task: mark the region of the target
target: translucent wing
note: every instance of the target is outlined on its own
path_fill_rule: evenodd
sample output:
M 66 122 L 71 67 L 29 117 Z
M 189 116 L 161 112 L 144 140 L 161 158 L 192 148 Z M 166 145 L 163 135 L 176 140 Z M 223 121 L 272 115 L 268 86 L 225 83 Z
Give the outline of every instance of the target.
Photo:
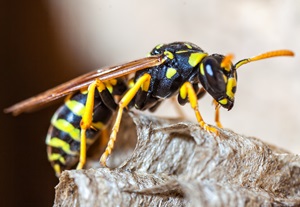
M 86 87 L 90 84 L 97 78 L 103 81 L 124 76 L 132 73 L 136 71 L 156 66 L 162 64 L 163 60 L 162 56 L 152 56 L 150 57 L 143 58 L 120 65 L 109 67 L 99 69 L 83 75 L 64 83 L 35 96 L 20 102 L 8 108 L 4 109 L 4 113 L 12 113 L 13 115 L 17 115 L 24 112 L 29 112 L 57 99 L 67 95 L 82 88 Z

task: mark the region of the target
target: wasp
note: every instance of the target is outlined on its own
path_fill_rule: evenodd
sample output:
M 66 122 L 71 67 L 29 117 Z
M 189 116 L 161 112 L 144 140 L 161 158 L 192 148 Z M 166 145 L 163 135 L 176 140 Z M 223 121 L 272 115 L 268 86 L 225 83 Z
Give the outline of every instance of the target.
M 102 165 L 106 167 L 106 160 L 113 150 L 124 110 L 133 108 L 154 111 L 163 100 L 177 96 L 178 104 L 183 105 L 189 102 L 201 128 L 213 134 L 218 135 L 218 127 L 222 127 L 219 117 L 219 110 L 220 106 L 228 110 L 233 109 L 237 84 L 237 69 L 243 65 L 255 61 L 277 56 L 294 56 L 293 52 L 289 50 L 279 50 L 267 52 L 250 58 L 243 59 L 234 64 L 232 63 L 233 55 L 209 54 L 196 45 L 188 42 L 175 42 L 168 44 L 159 44 L 151 51 L 147 57 L 116 66 L 99 69 L 83 75 L 14 105 L 3 111 L 17 115 L 24 112 L 29 112 L 63 96 L 67 96 L 64 105 L 59 108 L 53 116 L 46 140 L 48 147 L 48 158 L 58 176 L 65 169 L 70 168 L 77 163 L 77 169 L 82 169 L 86 161 L 86 149 L 99 137 L 99 133 L 105 129 L 114 112 L 116 112 L 116 116 L 106 149 L 99 160 Z M 215 120 L 217 127 L 209 125 L 204 121 L 198 109 L 198 101 L 206 92 L 212 96 L 215 106 Z M 124 78 L 133 73 L 133 79 Z M 120 100 L 116 101 L 115 95 L 121 96 Z

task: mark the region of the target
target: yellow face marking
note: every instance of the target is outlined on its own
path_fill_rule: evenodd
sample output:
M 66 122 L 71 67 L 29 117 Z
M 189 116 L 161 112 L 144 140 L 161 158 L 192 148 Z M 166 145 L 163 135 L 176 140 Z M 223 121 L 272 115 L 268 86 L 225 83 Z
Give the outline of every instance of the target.
M 191 66 L 194 67 L 206 56 L 208 55 L 204 53 L 192 53 L 190 56 L 188 61 Z
M 225 83 L 227 83 L 227 76 L 223 74 L 223 78 Z
M 70 123 L 67 121 L 63 119 L 59 119 L 57 120 L 53 120 L 52 125 L 54 126 L 58 129 L 64 132 L 69 134 L 74 140 L 79 141 L 80 141 L 80 130 L 76 128 Z
M 190 49 L 192 49 L 192 46 L 189 44 L 185 43 L 185 46 Z
M 232 91 L 233 88 L 236 87 L 236 79 L 234 78 L 229 78 L 227 83 L 226 92 L 227 96 L 231 98 L 232 100 L 234 97 L 234 93 Z
M 219 101 L 218 102 L 223 105 L 226 105 L 228 102 L 229 101 L 225 98 Z
M 165 55 L 170 59 L 172 59 L 170 60 L 174 59 L 174 57 L 173 53 L 172 53 L 169 51 L 165 51 L 164 54 Z
M 53 137 L 49 140 L 47 140 L 46 144 L 49 146 L 53 147 L 60 148 L 66 153 L 72 155 L 76 155 L 79 153 L 75 151 L 71 151 L 70 146 L 67 142 L 64 141 L 57 137 Z
M 75 100 L 67 100 L 69 101 L 65 102 L 66 107 L 76 115 L 81 117 L 83 114 L 85 110 L 85 105 Z
M 166 73 L 166 77 L 169 79 L 170 79 L 177 73 L 176 69 L 172 68 L 168 68 Z
M 205 75 L 204 68 L 204 64 L 202 62 L 200 65 L 200 71 L 201 75 L 205 76 L 203 75 Z

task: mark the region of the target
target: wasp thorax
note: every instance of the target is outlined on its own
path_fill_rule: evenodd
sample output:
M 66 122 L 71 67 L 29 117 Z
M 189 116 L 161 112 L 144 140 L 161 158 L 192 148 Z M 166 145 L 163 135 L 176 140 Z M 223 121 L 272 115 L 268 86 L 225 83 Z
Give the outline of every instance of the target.
M 229 110 L 233 107 L 234 101 L 234 97 L 236 89 L 236 71 L 230 60 L 223 66 L 222 62 L 225 56 L 217 54 L 212 55 L 208 56 L 203 59 L 200 65 L 200 73 L 199 77 L 200 81 L 204 88 L 220 105 Z

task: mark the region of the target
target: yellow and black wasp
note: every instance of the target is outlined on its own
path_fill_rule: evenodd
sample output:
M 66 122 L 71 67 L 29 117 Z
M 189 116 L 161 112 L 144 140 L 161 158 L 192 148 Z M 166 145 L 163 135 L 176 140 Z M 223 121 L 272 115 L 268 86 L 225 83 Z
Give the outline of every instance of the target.
M 31 98 L 23 101 L 5 109 L 5 113 L 19 114 L 23 112 L 28 112 L 56 99 L 68 95 L 64 105 L 59 108 L 53 116 L 46 140 L 48 147 L 48 158 L 58 176 L 63 170 L 68 169 L 78 162 L 77 169 L 82 169 L 85 163 L 87 147 L 96 140 L 112 116 L 113 112 L 118 111 L 106 149 L 100 159 L 101 165 L 106 166 L 106 159 L 111 153 L 116 139 L 124 109 L 133 107 L 139 110 L 147 110 L 154 111 L 164 99 L 176 96 L 179 104 L 183 105 L 189 102 L 194 112 L 200 127 L 214 134 L 218 134 L 218 129 L 205 123 L 198 109 L 197 102 L 207 91 L 213 97 L 216 107 L 215 120 L 217 127 L 222 127 L 219 118 L 219 107 L 221 106 L 229 110 L 233 107 L 237 83 L 237 69 L 246 63 L 277 56 L 294 56 L 293 52 L 289 50 L 280 50 L 268 52 L 254 57 L 241 60 L 233 65 L 232 61 L 233 55 L 208 54 L 196 45 L 188 42 L 173 42 L 175 43 L 157 45 L 150 53 L 148 57 L 120 65 L 101 69 L 88 73 Z M 124 76 L 135 73 L 133 79 L 127 80 Z M 114 95 L 121 95 L 121 100 L 116 102 Z M 133 81 L 133 85 L 128 83 Z

